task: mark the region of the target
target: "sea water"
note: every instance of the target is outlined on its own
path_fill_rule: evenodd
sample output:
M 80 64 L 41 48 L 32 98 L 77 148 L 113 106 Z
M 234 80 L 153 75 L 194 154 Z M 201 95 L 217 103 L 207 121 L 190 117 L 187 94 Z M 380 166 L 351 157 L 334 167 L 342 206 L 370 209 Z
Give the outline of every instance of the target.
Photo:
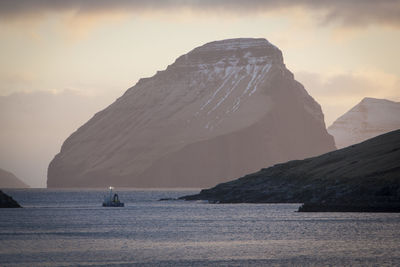
M 305 266 L 345 265 L 360 266 L 400 266 L 400 214 L 392 213 L 297 213 L 299 204 L 210 204 L 205 202 L 169 201 L 157 201 L 161 198 L 173 198 L 198 192 L 198 190 L 117 190 L 121 200 L 126 206 L 122 208 L 102 207 L 103 196 L 107 194 L 107 190 L 70 190 L 29 189 L 25 190 L 4 190 L 20 203 L 24 208 L 20 209 L 0 209 L 0 266 L 181 266 L 286 266 L 290 265 Z

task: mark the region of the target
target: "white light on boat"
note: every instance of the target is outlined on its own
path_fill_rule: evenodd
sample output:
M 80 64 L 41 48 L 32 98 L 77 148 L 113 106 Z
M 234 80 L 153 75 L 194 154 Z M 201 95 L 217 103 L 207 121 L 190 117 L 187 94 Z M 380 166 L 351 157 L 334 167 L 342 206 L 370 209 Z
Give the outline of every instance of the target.
M 124 203 L 122 202 L 120 202 L 119 197 L 117 193 L 113 194 L 112 190 L 115 187 L 109 186 L 109 192 L 108 196 L 104 196 L 103 208 L 104 207 L 124 207 Z

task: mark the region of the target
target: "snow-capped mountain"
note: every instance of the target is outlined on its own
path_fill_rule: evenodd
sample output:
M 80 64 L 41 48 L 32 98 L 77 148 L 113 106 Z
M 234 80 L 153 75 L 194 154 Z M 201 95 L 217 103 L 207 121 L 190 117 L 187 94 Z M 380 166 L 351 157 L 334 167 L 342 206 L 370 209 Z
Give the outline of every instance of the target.
M 276 163 L 320 154 L 335 149 L 333 139 L 326 131 L 321 108 L 286 68 L 280 50 L 266 40 L 250 39 L 232 39 L 207 43 L 178 58 L 174 63 L 150 78 L 142 79 L 115 102 L 104 110 L 98 113 L 65 141 L 60 152 L 48 166 L 48 187 L 119 186 L 156 187 L 204 187 L 232 179 Z
M 328 129 L 329 133 L 334 136 L 337 148 L 342 148 L 350 145 L 355 144 L 390 131 L 395 130 L 400 128 L 400 102 L 395 102 L 384 99 L 364 98 L 362 101 L 336 120 Z

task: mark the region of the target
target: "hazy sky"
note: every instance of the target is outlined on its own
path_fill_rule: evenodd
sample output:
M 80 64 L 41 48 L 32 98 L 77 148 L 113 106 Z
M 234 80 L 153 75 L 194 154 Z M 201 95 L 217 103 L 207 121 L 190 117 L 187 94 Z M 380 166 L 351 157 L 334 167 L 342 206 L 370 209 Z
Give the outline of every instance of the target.
M 249 0 L 245 1 L 231 0 L 174 0 L 157 1 L 99 0 L 1 0 L 0 8 L 0 103 L 8 103 L 7 110 L 4 104 L 0 124 L 3 128 L 0 143 L 0 168 L 9 169 L 34 186 L 45 186 L 45 166 L 58 151 L 63 140 L 96 111 L 110 103 L 140 78 L 154 75 L 156 71 L 164 69 L 179 56 L 198 46 L 210 41 L 241 37 L 261 37 L 267 39 L 281 49 L 287 66 L 315 99 L 322 105 L 327 125 L 367 96 L 400 101 L 400 1 L 388 0 L 335 0 L 301 0 L 297 1 L 285 0 Z M 40 170 L 32 171 L 33 175 L 29 178 L 28 158 L 23 162 L 18 161 L 25 149 L 42 163 L 30 165 L 40 165 Z M 56 99 L 66 105 L 61 112 L 60 106 L 49 105 L 46 100 Z M 50 112 L 59 119 L 46 120 L 45 112 Z M 40 147 L 49 152 L 44 156 L 40 156 L 36 147 Z M 14 112 L 28 106 L 25 112 Z M 24 124 L 15 129 L 9 125 Z M 30 144 L 22 147 L 21 140 Z M 53 129 L 63 128 L 62 133 Z M 53 132 L 52 138 L 44 138 Z

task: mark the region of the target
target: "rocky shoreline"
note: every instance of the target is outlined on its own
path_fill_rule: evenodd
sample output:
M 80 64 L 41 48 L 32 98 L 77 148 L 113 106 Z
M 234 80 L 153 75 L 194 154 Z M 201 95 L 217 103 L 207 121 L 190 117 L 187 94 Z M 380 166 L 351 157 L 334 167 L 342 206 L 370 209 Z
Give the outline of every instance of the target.
M 19 204 L 19 203 L 14 200 L 11 196 L 9 196 L 0 190 L 0 208 L 22 208 Z

